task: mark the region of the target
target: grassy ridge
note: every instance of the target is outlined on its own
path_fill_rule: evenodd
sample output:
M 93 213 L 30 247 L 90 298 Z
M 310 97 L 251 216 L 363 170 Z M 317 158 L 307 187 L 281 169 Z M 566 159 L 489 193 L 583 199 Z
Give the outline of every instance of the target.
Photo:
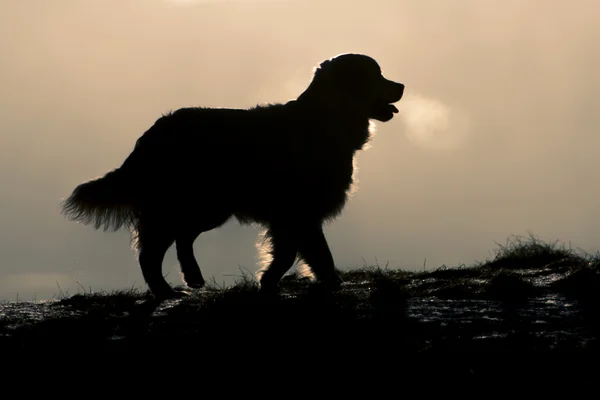
M 492 259 L 472 265 L 417 272 L 371 267 L 339 272 L 346 282 L 339 291 L 331 294 L 307 280 L 291 275 L 283 278 L 280 296 L 267 296 L 259 293 L 257 281 L 245 275 L 232 287 L 220 287 L 214 283 L 184 299 L 156 304 L 148 293 L 134 290 L 73 295 L 48 303 L 7 303 L 0 307 L 0 342 L 12 348 L 31 349 L 61 346 L 119 351 L 123 350 L 152 348 L 201 350 L 216 344 L 246 343 L 250 346 L 265 349 L 289 345 L 298 341 L 311 349 L 333 341 L 341 348 L 368 348 L 372 351 L 385 351 L 433 353 L 451 351 L 596 351 L 600 322 L 600 256 L 581 254 L 557 243 L 545 243 L 533 237 L 513 237 L 500 247 Z

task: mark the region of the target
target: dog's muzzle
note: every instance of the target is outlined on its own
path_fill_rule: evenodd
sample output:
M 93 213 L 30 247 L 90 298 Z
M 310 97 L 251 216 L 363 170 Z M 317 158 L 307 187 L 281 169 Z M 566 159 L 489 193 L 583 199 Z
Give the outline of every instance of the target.
M 393 118 L 393 115 L 399 112 L 398 108 L 393 103 L 397 102 L 402 98 L 405 86 L 403 84 L 387 80 L 386 84 L 387 92 L 388 92 L 386 96 L 382 96 L 376 103 L 373 108 L 371 118 L 384 122 L 388 121 Z

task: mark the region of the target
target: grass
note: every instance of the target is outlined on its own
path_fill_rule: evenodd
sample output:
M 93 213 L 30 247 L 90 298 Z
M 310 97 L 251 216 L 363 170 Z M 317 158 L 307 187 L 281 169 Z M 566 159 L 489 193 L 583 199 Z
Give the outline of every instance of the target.
M 258 284 L 251 274 L 245 274 L 231 287 L 220 286 L 214 281 L 187 298 L 156 304 L 147 292 L 133 289 L 106 293 L 88 293 L 61 297 L 55 301 L 44 303 L 7 303 L 0 306 L 0 342 L 8 347 L 29 350 L 64 347 L 118 351 L 157 349 L 191 351 L 212 351 L 217 347 L 222 351 L 260 353 L 300 348 L 309 351 L 324 348 L 387 356 L 392 353 L 436 354 L 440 352 L 508 352 L 539 351 L 588 353 L 597 351 L 600 320 L 600 257 L 579 252 L 556 243 L 546 243 L 532 237 L 510 237 L 506 244 L 501 245 L 493 258 L 471 266 L 443 267 L 429 271 L 409 271 L 372 267 L 339 272 L 345 282 L 340 290 L 331 293 L 305 279 L 292 274 L 283 278 L 280 295 L 268 296 L 260 293 Z

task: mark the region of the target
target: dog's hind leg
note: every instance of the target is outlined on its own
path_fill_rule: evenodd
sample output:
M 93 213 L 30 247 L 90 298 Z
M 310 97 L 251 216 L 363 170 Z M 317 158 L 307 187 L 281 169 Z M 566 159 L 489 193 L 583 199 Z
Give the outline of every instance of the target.
M 162 265 L 165 254 L 170 246 L 173 244 L 174 238 L 169 228 L 160 224 L 155 224 L 141 223 L 138 229 L 137 245 L 139 253 L 138 258 L 144 279 L 150 290 L 157 300 L 161 300 L 181 297 L 187 293 L 181 292 L 176 291 L 167 283 L 162 274 Z
M 204 219 L 202 223 L 192 223 L 180 228 L 175 239 L 177 256 L 184 281 L 189 288 L 202 288 L 205 284 L 205 280 L 202 275 L 201 270 L 194 255 L 193 243 L 201 233 L 214 229 L 224 224 L 230 217 L 229 213 L 224 212 L 222 213 L 216 213 L 209 219 Z
M 191 288 L 202 288 L 205 284 L 205 280 L 202 275 L 200 268 L 194 255 L 193 244 L 196 238 L 201 232 L 195 234 L 187 233 L 178 235 L 175 243 L 177 256 L 183 276 L 183 278 L 187 286 Z
M 314 226 L 299 228 L 299 235 L 298 246 L 299 256 L 310 268 L 315 275 L 318 281 L 328 286 L 336 287 L 343 281 L 335 271 L 334 260 L 326 239 L 321 224 L 315 224 Z
M 271 262 L 261 275 L 260 280 L 261 292 L 276 292 L 278 287 L 278 283 L 286 272 L 292 267 L 297 255 L 298 248 L 295 235 L 290 228 L 284 227 L 272 227 L 267 231 L 266 236 L 270 241 L 271 246 L 270 253 L 273 257 Z

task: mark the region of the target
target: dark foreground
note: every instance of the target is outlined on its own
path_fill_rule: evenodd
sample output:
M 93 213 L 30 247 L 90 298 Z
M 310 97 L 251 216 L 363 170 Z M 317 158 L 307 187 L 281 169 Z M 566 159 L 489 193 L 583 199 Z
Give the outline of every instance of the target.
M 332 294 L 305 280 L 288 275 L 282 283 L 282 293 L 277 296 L 262 295 L 253 279 L 245 279 L 230 288 L 211 287 L 193 293 L 190 297 L 156 304 L 147 293 L 128 291 L 105 294 L 82 294 L 43 303 L 20 302 L 0 304 L 0 343 L 8 349 L 33 350 L 74 348 L 85 354 L 87 350 L 101 349 L 105 351 L 160 350 L 210 353 L 245 352 L 256 355 L 272 352 L 304 354 L 326 350 L 331 354 L 345 352 L 392 359 L 401 353 L 418 353 L 422 356 L 444 352 L 511 352 L 513 356 L 527 352 L 577 353 L 577 357 L 587 357 L 599 349 L 600 317 L 600 258 L 596 256 L 581 256 L 570 250 L 533 239 L 525 241 L 517 238 L 502 246 L 494 259 L 471 267 L 440 268 L 434 271 L 418 272 L 372 268 L 342 272 L 345 282 L 340 290 Z M 570 364 L 542 361 L 547 358 L 538 354 L 532 358 L 558 374 L 576 374 L 583 380 L 597 368 L 587 363 Z M 451 369 L 444 373 L 473 374 L 477 372 L 476 364 L 460 367 L 460 357 L 454 355 Z M 528 364 L 513 363 L 511 371 L 516 371 Z

